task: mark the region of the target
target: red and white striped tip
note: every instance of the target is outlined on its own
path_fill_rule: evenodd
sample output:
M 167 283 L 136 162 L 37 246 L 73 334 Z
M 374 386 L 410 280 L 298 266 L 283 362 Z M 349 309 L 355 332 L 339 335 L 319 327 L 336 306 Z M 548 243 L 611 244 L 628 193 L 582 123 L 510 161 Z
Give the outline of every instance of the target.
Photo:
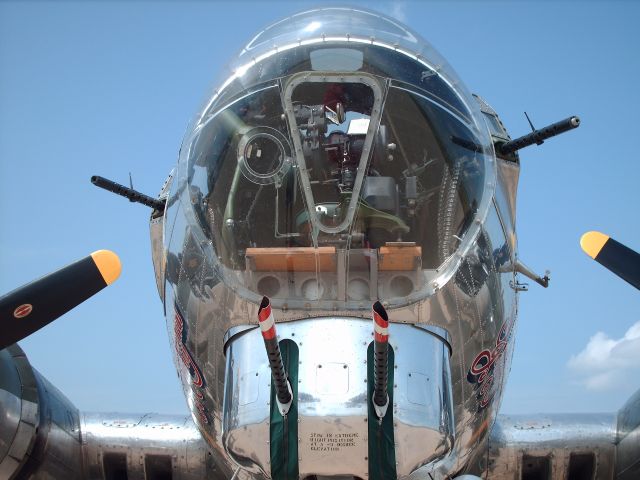
M 388 330 L 388 324 L 389 326 L 388 317 L 386 311 L 380 302 L 376 302 L 372 308 L 372 313 L 374 324 L 374 333 L 375 341 L 384 343 L 388 342 L 389 335 Z
M 270 303 L 270 300 L 265 296 L 262 300 L 258 313 L 259 323 L 262 335 L 265 340 L 270 340 L 276 337 L 275 322 Z

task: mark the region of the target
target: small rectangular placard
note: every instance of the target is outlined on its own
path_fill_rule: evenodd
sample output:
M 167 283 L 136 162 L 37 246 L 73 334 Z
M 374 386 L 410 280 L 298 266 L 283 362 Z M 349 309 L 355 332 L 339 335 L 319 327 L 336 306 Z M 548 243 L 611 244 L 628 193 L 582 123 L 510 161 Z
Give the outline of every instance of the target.
M 317 418 L 306 418 L 300 423 L 298 432 L 300 439 L 299 447 L 300 469 L 300 477 L 304 478 L 307 474 L 326 475 L 331 476 L 351 473 L 363 478 L 366 477 L 368 466 L 367 457 L 368 453 L 367 432 L 365 418 L 354 417 L 350 418 L 343 418 L 319 417 Z

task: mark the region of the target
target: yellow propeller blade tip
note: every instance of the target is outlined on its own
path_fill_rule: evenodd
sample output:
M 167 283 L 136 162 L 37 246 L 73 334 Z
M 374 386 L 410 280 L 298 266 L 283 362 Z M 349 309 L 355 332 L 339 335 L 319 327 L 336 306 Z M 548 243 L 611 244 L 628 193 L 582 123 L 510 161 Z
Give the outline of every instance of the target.
M 109 285 L 115 281 L 120 275 L 122 268 L 119 257 L 113 252 L 108 250 L 99 250 L 92 253 L 91 256 L 93 260 L 100 272 L 106 284 Z
M 598 255 L 610 237 L 607 235 L 600 232 L 595 231 L 591 231 L 582 235 L 580 242 L 582 250 L 594 260 Z

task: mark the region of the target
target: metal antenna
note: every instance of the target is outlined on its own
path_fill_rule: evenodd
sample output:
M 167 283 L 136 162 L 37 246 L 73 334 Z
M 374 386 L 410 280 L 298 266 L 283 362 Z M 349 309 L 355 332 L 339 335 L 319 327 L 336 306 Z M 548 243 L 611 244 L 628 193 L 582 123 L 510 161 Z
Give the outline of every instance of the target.
M 532 131 L 535 131 L 535 128 L 532 123 L 526 111 L 524 113 L 527 119 Z
M 532 123 L 526 111 L 524 113 L 526 117 L 531 128 L 532 132 L 535 132 L 536 130 Z M 542 145 L 544 142 L 544 140 L 540 139 L 539 139 L 534 142 L 538 145 Z
M 131 190 L 134 190 L 133 185 L 132 179 L 132 175 L 130 171 L 129 173 L 130 187 Z M 130 202 L 134 202 L 134 200 L 130 198 Z M 526 111 L 525 114 L 526 116 Z

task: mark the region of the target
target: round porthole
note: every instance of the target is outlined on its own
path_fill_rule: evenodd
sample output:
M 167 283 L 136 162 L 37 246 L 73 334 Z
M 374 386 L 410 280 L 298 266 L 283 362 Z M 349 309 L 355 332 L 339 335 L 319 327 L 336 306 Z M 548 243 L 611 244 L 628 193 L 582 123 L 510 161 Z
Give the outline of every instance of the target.
M 282 133 L 275 129 L 268 127 L 258 127 L 250 130 L 242 137 L 238 145 L 238 159 L 241 171 L 246 178 L 254 183 L 263 185 L 276 183 L 285 173 L 291 162 L 289 143 Z
M 356 301 L 368 299 L 370 296 L 369 286 L 368 282 L 363 279 L 359 278 L 354 278 L 348 282 L 347 293 L 349 300 L 356 300 Z
M 389 283 L 389 297 L 403 297 L 408 295 L 413 292 L 414 286 L 414 282 L 408 277 L 403 275 L 399 275 L 392 278 Z
M 307 300 L 319 300 L 322 296 L 324 292 L 324 286 L 318 281 L 314 278 L 306 280 L 302 283 L 301 288 L 301 292 L 303 297 Z
M 275 297 L 279 293 L 280 289 L 280 281 L 274 276 L 268 275 L 261 278 L 257 283 L 257 287 L 258 293 L 264 296 L 269 297 Z

